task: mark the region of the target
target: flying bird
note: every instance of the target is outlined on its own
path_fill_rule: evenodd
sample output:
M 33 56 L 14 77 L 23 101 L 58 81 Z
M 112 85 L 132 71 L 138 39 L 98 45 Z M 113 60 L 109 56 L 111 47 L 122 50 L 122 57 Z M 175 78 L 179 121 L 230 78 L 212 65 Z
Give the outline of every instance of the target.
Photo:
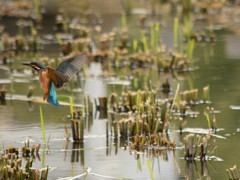
M 87 58 L 85 54 L 82 54 L 65 60 L 56 68 L 58 69 L 54 69 L 50 67 L 45 67 L 42 63 L 38 62 L 25 62 L 21 64 L 29 66 L 31 67 L 38 72 L 41 85 L 41 86 L 44 91 L 43 100 L 47 99 L 47 102 L 52 105 L 56 107 L 59 107 L 60 105 L 57 99 L 57 95 L 55 90 L 55 86 L 58 90 L 59 89 L 73 77 L 73 75 L 77 73 L 82 67 L 85 62 L 86 62 Z

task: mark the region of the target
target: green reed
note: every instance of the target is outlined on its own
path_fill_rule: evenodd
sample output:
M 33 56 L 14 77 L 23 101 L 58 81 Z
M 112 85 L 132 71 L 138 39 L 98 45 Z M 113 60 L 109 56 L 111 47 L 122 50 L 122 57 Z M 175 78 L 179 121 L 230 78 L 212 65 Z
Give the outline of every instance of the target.
M 151 42 L 150 40 L 151 45 L 151 49 L 154 50 L 155 50 L 155 31 L 154 24 L 151 24 L 151 37 L 150 35 L 151 39 Z
M 178 24 L 179 26 L 178 18 L 175 18 L 174 21 L 174 50 L 177 51 L 178 45 Z
M 151 177 L 151 180 L 153 180 L 153 174 L 151 166 L 149 160 L 147 158 L 146 162 L 147 160 L 147 163 Z
M 126 15 L 124 14 L 123 13 L 121 18 L 122 28 L 126 28 Z
M 147 39 L 145 35 L 143 35 L 143 40 L 142 38 L 144 48 L 144 52 L 147 52 L 148 50 L 148 48 Z
M 40 107 L 40 113 L 41 123 L 43 136 L 44 142 L 45 145 L 46 143 L 45 132 L 44 123 L 42 111 L 41 105 Z
M 134 40 L 133 43 L 133 52 L 137 52 L 138 45 L 138 41 L 136 40 Z
M 62 46 L 63 42 L 62 39 L 57 35 L 56 34 L 56 38 L 60 46 L 61 44 Z
M 188 40 L 187 51 L 187 57 L 190 59 L 192 59 L 193 52 L 195 43 L 195 40 L 193 39 L 189 41 Z
M 207 113 L 204 113 L 205 117 L 206 116 L 208 123 L 209 131 L 211 128 L 209 116 Z
M 159 43 L 159 39 L 160 37 L 159 36 L 160 24 L 157 22 L 155 26 L 155 45 L 156 47 L 160 44 L 157 43 Z
M 70 104 L 70 108 L 71 118 L 73 118 L 73 102 L 72 97 L 69 98 Z

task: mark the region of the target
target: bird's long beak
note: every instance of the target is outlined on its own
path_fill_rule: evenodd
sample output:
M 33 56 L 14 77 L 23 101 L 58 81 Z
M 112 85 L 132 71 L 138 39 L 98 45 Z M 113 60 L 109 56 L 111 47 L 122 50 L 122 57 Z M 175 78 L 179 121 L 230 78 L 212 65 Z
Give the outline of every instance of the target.
M 22 64 L 27 66 L 31 66 L 31 63 L 27 62 L 23 62 Z

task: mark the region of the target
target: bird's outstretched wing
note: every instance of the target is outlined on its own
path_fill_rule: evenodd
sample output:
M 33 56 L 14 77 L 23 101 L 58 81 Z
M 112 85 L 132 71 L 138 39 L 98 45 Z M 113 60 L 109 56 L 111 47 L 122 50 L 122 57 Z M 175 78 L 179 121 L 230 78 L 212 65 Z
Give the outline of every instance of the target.
M 56 88 L 60 88 L 73 77 L 73 75 L 79 71 L 81 71 L 80 70 L 87 59 L 85 54 L 82 54 L 75 57 L 66 59 L 60 64 L 56 70 L 53 69 L 49 67 L 47 67 L 50 80 L 52 80 L 52 81 L 56 87 Z
M 47 67 L 48 72 L 48 76 L 50 80 L 54 83 L 55 87 L 59 89 L 60 88 L 64 85 L 64 83 L 68 82 L 69 80 L 68 76 L 67 76 L 60 72 L 56 70 L 49 67 Z
M 70 80 L 76 72 L 80 71 L 80 70 L 85 62 L 86 62 L 87 59 L 85 54 L 81 54 L 81 55 L 76 56 L 72 58 L 69 58 L 63 61 L 56 70 L 62 73 L 68 77 Z

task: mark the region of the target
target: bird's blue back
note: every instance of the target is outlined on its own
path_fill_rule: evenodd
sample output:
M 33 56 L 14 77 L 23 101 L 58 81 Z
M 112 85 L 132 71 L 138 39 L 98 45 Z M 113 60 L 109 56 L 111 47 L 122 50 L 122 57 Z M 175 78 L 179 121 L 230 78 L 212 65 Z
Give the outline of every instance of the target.
M 56 107 L 59 107 L 60 105 L 57 99 L 57 95 L 55 90 L 54 83 L 52 82 L 50 82 L 49 87 L 49 93 L 47 98 L 47 102 L 52 105 Z

